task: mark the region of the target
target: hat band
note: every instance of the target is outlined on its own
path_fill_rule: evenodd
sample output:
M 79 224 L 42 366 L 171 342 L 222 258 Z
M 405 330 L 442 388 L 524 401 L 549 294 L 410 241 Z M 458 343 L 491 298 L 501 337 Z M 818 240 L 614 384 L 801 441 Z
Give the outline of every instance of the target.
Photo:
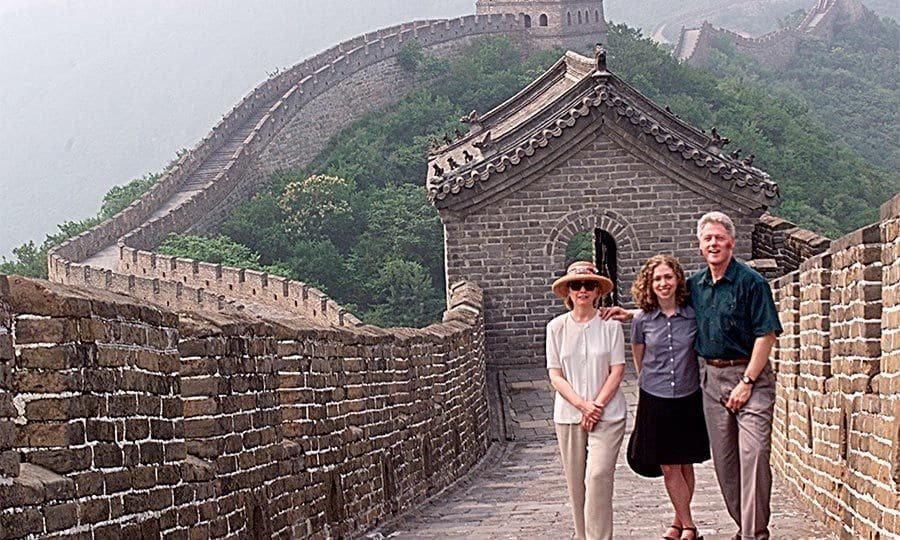
M 567 272 L 567 274 L 572 275 L 598 275 L 597 270 L 585 266 L 574 268 Z

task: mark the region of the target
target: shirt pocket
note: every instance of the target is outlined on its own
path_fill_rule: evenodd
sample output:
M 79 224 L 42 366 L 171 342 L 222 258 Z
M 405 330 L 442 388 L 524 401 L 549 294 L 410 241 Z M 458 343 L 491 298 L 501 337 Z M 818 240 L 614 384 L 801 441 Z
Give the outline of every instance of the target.
M 736 328 L 739 310 L 735 296 L 729 293 L 722 296 L 717 303 L 718 310 L 722 318 L 724 330 L 730 330 Z

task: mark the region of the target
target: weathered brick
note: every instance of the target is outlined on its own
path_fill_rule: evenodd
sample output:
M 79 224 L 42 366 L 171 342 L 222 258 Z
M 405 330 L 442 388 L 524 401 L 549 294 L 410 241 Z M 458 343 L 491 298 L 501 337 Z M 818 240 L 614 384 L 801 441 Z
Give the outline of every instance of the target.
M 45 506 L 43 509 L 47 532 L 53 532 L 63 530 L 73 527 L 78 523 L 77 504 L 73 502 L 69 502 L 55 505 Z

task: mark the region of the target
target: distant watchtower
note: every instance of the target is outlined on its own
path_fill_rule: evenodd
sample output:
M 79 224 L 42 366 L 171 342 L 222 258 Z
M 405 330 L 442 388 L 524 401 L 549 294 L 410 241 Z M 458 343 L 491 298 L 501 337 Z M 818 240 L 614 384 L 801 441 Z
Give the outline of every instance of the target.
M 542 48 L 558 45 L 568 49 L 584 52 L 592 51 L 595 43 L 607 41 L 607 29 L 603 9 L 603 0 L 476 0 L 476 14 L 511 14 L 520 18 L 523 24 L 528 30 L 531 38 Z

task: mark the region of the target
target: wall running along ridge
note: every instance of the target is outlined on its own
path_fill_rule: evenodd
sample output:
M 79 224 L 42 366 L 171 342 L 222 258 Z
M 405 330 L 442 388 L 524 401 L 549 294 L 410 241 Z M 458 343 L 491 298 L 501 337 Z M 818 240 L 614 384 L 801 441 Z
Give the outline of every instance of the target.
M 834 241 L 828 251 L 802 262 L 799 270 L 772 281 L 774 295 L 784 329 L 774 350 L 773 362 L 777 373 L 777 396 L 773 442 L 773 464 L 792 488 L 839 537 L 882 538 L 900 536 L 900 194 L 881 206 L 881 222 L 865 227 Z
M 421 329 L 313 329 L 287 321 L 258 321 L 235 312 L 178 315 L 103 291 L 62 287 L 37 280 L 0 276 L 0 526 L 4 538 L 84 535 L 91 538 L 153 537 L 161 538 L 215 537 L 302 538 L 343 537 L 360 533 L 451 483 L 484 455 L 489 445 L 480 291 L 467 283 L 454 287 L 444 323 Z
M 804 20 L 795 28 L 787 28 L 765 34 L 755 38 L 747 37 L 726 29 L 714 27 L 705 20 L 699 29 L 683 29 L 676 47 L 675 57 L 697 66 L 706 65 L 710 51 L 717 40 L 722 40 L 730 44 L 739 52 L 753 58 L 764 65 L 779 68 L 788 64 L 796 54 L 799 43 L 806 36 L 829 40 L 833 34 L 835 20 L 842 17 L 854 20 L 863 16 L 867 10 L 859 0 L 817 0 L 816 4 L 810 8 Z M 697 34 L 695 39 L 687 36 L 692 33 Z
M 180 290 L 162 285 L 167 281 L 176 285 L 180 282 L 161 277 L 165 270 L 153 264 L 158 258 L 149 253 L 171 233 L 198 232 L 222 221 L 233 207 L 251 197 L 260 182 L 276 170 L 306 166 L 333 136 L 361 115 L 395 101 L 416 82 L 414 75 L 401 69 L 395 57 L 409 43 L 416 42 L 436 56 L 451 56 L 482 35 L 508 35 L 527 45 L 519 19 L 511 15 L 472 15 L 455 19 L 407 23 L 368 34 L 337 45 L 265 81 L 236 105 L 195 148 L 186 154 L 142 198 L 111 219 L 53 249 L 48 256 L 49 280 L 74 285 L 98 286 L 129 276 L 160 275 L 156 296 L 171 305 L 182 301 Z M 279 306 L 325 324 L 359 324 L 355 318 L 340 314 L 341 308 L 301 282 L 284 283 L 275 278 L 281 288 L 267 298 L 293 296 Z M 222 303 L 220 295 L 257 301 L 253 285 L 234 287 L 252 274 L 234 269 L 237 274 L 231 282 L 230 269 L 222 271 L 221 287 L 205 286 L 200 294 Z M 200 268 L 203 263 L 180 258 L 178 266 Z M 113 262 L 101 263 L 98 254 Z M 258 280 L 265 284 L 269 277 L 261 276 Z M 207 276 L 197 277 L 205 284 Z

